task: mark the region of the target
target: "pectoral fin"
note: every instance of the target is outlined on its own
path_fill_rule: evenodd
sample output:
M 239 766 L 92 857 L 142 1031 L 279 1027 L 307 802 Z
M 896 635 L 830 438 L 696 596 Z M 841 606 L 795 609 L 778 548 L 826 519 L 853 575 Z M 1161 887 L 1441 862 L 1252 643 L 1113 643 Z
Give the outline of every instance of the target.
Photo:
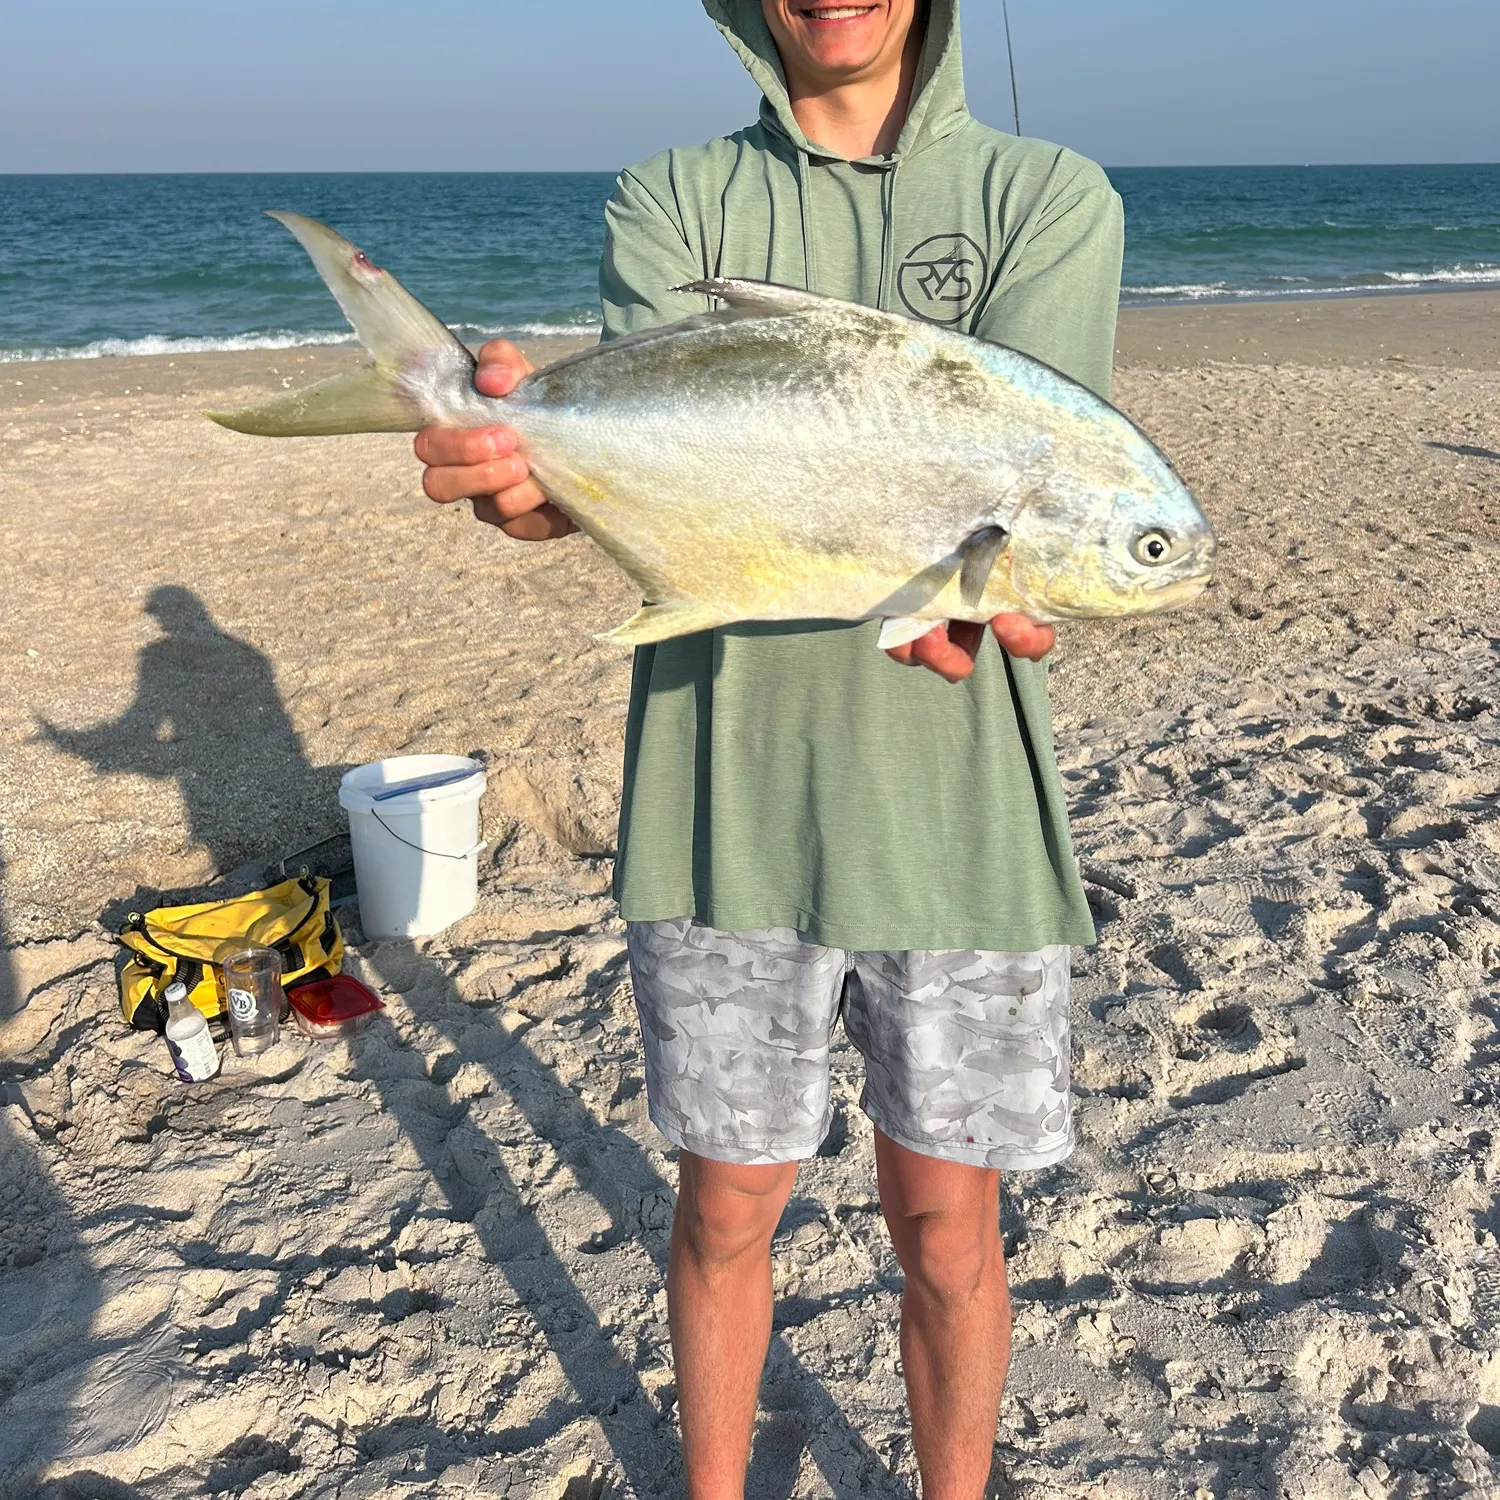
M 598 638 L 613 644 L 632 646 L 651 644 L 729 623 L 721 608 L 690 599 L 680 599 L 645 605 L 627 621 Z
M 970 608 L 977 608 L 981 601 L 993 566 L 1008 539 L 1008 531 L 997 525 L 988 525 L 973 532 L 964 542 L 961 549 L 963 559 L 960 572 L 960 596 L 964 605 Z
M 938 620 L 909 617 L 894 617 L 884 620 L 877 643 L 880 649 L 888 650 L 904 645 L 921 637 L 942 623 Z

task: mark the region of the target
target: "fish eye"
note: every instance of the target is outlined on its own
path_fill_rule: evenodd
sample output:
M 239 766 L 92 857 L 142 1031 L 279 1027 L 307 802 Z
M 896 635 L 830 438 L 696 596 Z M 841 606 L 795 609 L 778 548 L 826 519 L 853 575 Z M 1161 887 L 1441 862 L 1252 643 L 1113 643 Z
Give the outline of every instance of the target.
M 1172 551 L 1172 539 L 1160 530 L 1151 530 L 1143 533 L 1135 539 L 1131 546 L 1131 551 L 1136 560 L 1150 567 L 1167 561 Z

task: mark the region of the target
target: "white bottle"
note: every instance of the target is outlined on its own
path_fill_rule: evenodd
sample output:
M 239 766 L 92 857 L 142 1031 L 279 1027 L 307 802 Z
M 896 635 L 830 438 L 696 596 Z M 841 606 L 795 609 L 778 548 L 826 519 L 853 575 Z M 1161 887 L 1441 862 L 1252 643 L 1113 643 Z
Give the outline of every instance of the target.
M 209 1031 L 207 1020 L 189 1000 L 185 984 L 173 981 L 164 993 L 168 1008 L 165 1036 L 179 1077 L 185 1082 L 198 1082 L 211 1078 L 219 1071 L 220 1057 Z

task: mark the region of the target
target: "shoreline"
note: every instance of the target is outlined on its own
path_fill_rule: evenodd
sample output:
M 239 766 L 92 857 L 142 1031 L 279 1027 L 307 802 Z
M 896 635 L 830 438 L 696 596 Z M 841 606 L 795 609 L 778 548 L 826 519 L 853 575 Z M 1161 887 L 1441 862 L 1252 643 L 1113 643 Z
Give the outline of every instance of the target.
M 1315 295 L 1227 295 L 1223 298 L 1123 303 L 1120 307 L 1116 362 L 1156 364 L 1151 354 L 1162 353 L 1175 365 L 1190 356 L 1194 361 L 1332 364 L 1368 362 L 1373 358 L 1480 368 L 1500 361 L 1500 289 L 1445 286 Z M 110 370 L 168 368 L 205 360 L 205 369 L 226 369 L 236 360 L 262 368 L 294 363 L 322 376 L 345 367 L 359 355 L 358 344 L 295 344 L 272 348 L 95 355 L 76 354 L 0 361 L 0 388 L 28 372 L 83 366 Z M 558 334 L 523 337 L 514 341 L 539 365 L 591 346 L 595 336 Z M 1329 337 L 1335 323 L 1357 321 L 1376 337 L 1374 345 L 1344 333 Z M 1258 339 L 1263 343 L 1258 358 L 1247 359 Z
M 1455 282 L 1436 282 L 1428 284 L 1394 284 L 1351 288 L 1328 288 L 1304 292 L 1242 291 L 1226 289 L 1201 297 L 1153 297 L 1144 295 L 1126 300 L 1126 293 L 1122 291 L 1121 310 L 1159 307 L 1232 306 L 1250 303 L 1312 302 L 1362 299 L 1379 300 L 1383 298 L 1492 292 L 1500 293 L 1500 277 L 1494 281 L 1469 284 Z

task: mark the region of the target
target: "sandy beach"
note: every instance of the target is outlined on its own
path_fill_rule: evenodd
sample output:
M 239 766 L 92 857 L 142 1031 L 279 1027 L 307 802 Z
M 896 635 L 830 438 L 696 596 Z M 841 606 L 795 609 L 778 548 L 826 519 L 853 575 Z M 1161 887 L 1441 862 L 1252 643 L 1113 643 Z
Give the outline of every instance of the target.
M 663 1275 L 676 1167 L 647 1119 L 621 927 L 607 896 L 630 658 L 593 638 L 634 609 L 632 586 L 582 538 L 526 547 L 425 500 L 403 436 L 265 442 L 217 429 L 200 416 L 349 364 L 352 351 L 322 350 L 0 364 L 0 682 L 10 703 L 0 756 L 0 1500 L 173 1500 L 184 1496 L 619 1499 L 679 1493 Z M 1082 1146 L 1062 1167 L 1008 1180 L 1003 1214 L 1018 1330 L 993 1483 L 1003 1500 L 1410 1500 L 1500 1493 L 1500 300 L 1461 294 L 1132 309 L 1122 317 L 1115 399 L 1170 453 L 1220 532 L 1222 569 L 1209 595 L 1182 616 L 1063 629 L 1053 671 L 1058 746 L 1100 942 L 1075 956 L 1075 1082 Z M 489 765 L 479 909 L 437 939 L 369 942 L 347 908 L 348 968 L 383 994 L 386 1017 L 353 1043 L 320 1046 L 294 1037 L 190 1090 L 170 1079 L 163 1043 L 120 1024 L 110 932 L 130 909 L 262 882 L 278 858 L 340 830 L 337 779 L 351 764 L 427 749 L 482 755 Z M 760 1500 L 910 1498 L 916 1483 L 895 1345 L 899 1272 L 881 1227 L 856 1052 L 835 1053 L 838 1123 L 801 1178 L 777 1239 L 777 1318 L 749 1492 Z

